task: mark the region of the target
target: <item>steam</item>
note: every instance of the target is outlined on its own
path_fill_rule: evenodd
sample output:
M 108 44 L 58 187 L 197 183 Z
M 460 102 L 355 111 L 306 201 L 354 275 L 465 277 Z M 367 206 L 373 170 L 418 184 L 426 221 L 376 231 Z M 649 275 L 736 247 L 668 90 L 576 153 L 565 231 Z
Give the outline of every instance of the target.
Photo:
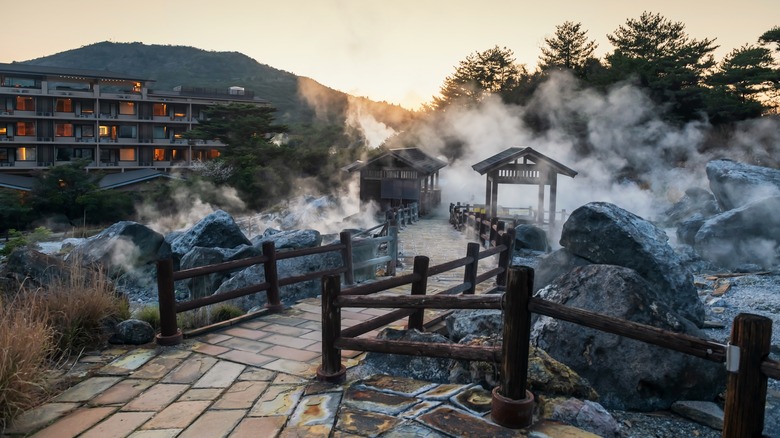
M 378 120 L 366 110 L 363 102 L 350 97 L 346 123 L 347 127 L 355 129 L 361 133 L 365 139 L 366 144 L 369 148 L 374 149 L 382 145 L 385 140 L 396 134 L 396 131 Z

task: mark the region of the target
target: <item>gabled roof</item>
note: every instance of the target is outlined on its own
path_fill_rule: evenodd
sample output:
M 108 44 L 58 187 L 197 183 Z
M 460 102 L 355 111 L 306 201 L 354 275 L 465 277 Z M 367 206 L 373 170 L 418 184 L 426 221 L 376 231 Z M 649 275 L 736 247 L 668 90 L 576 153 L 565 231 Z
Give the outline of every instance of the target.
M 173 177 L 166 173 L 150 169 L 139 169 L 124 172 L 107 174 L 102 178 L 98 184 L 100 190 L 104 190 L 116 188 L 141 182 L 161 177 L 169 178 Z
M 501 152 L 472 166 L 473 169 L 483 175 L 506 164 L 522 158 L 527 158 L 531 161 L 537 164 L 545 164 L 560 174 L 562 174 L 573 178 L 578 172 L 548 157 L 529 147 L 524 148 L 512 147 Z
M 27 192 L 31 191 L 33 187 L 36 180 L 35 177 L 6 174 L 0 174 L 0 187 L 18 190 Z
M 400 148 L 389 150 L 385 153 L 367 162 L 358 164 L 357 162 L 349 166 L 348 172 L 359 170 L 372 164 L 389 156 L 397 159 L 417 171 L 426 174 L 430 174 L 446 166 L 447 163 L 429 155 L 418 148 Z

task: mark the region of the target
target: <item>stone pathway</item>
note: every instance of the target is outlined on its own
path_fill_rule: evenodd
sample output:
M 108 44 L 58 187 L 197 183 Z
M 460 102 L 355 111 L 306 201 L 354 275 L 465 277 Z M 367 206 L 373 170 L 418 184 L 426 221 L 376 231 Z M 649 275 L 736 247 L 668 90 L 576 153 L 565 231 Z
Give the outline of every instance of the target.
M 410 379 L 382 376 L 354 379 L 349 371 L 344 385 L 323 384 L 314 378 L 321 351 L 321 312 L 319 298 L 303 300 L 280 313 L 268 315 L 192 339 L 174 347 L 116 348 L 83 356 L 68 374 L 80 381 L 46 403 L 23 414 L 3 432 L 4 436 L 109 438 L 114 437 L 152 438 L 175 437 L 439 437 L 526 436 L 527 431 L 515 431 L 498 426 L 489 419 L 490 393 L 478 386 L 433 384 Z M 405 258 L 401 273 L 411 269 L 413 255 L 428 255 L 431 266 L 465 256 L 467 241 L 443 219 L 427 219 L 406 227 L 401 233 L 400 251 Z M 537 436 L 595 436 L 572 427 L 544 423 L 535 425 Z M 351 309 L 342 311 L 343 326 L 347 327 L 386 312 L 378 309 Z M 445 289 L 462 280 L 462 272 L 429 279 L 429 291 Z M 345 350 L 341 356 L 348 369 L 358 364 L 363 354 Z M 485 259 L 483 269 L 494 267 L 495 260 Z

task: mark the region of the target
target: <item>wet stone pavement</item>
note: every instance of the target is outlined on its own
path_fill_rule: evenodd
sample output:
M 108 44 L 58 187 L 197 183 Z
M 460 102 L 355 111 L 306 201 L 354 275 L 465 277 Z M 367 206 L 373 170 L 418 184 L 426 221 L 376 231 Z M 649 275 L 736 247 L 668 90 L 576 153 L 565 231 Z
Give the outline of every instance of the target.
M 512 437 L 516 436 L 585 437 L 596 436 L 578 429 L 553 423 L 535 423 L 533 430 L 510 430 L 497 425 L 490 420 L 490 393 L 478 386 L 439 384 L 383 375 L 355 378 L 349 370 L 360 363 L 362 352 L 342 351 L 342 362 L 348 369 L 346 383 L 339 385 L 319 382 L 314 377 L 321 358 L 321 311 L 318 297 L 302 301 L 276 314 L 267 315 L 185 341 L 175 347 L 159 347 L 153 344 L 136 348 L 115 348 L 83 355 L 67 374 L 77 383 L 44 404 L 24 413 L 3 432 L 3 436 L 110 438 L 115 437 L 151 438 L 184 437 Z M 401 232 L 400 252 L 408 258 L 400 272 L 410 269 L 412 255 L 428 255 L 433 265 L 465 256 L 466 240 L 443 219 L 428 219 L 405 227 Z M 343 328 L 385 313 L 383 309 L 343 309 Z M 429 279 L 429 293 L 448 288 L 462 280 L 462 272 Z M 496 261 L 485 259 L 481 270 L 493 267 Z

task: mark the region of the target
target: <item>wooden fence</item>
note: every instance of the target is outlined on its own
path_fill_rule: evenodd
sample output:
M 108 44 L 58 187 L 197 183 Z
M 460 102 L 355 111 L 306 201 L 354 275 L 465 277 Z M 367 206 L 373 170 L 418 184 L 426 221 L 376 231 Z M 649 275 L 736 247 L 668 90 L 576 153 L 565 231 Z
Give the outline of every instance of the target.
M 181 342 L 184 335 L 177 325 L 176 314 L 261 292 L 266 292 L 267 303 L 263 311 L 251 313 L 229 322 L 233 323 L 255 317 L 267 312 L 276 312 L 283 308 L 280 296 L 281 287 L 306 281 L 317 280 L 326 275 L 334 275 L 343 276 L 345 284 L 355 284 L 355 270 L 386 264 L 386 275 L 395 275 L 398 251 L 398 225 L 394 222 L 387 222 L 368 230 L 352 235 L 349 231 L 340 233 L 339 242 L 323 246 L 286 251 L 277 251 L 274 242 L 263 242 L 262 247 L 262 255 L 243 259 L 177 271 L 173 271 L 173 262 L 170 258 L 157 261 L 158 298 L 160 318 L 160 331 L 155 340 L 160 345 L 174 345 Z M 175 298 L 175 282 L 214 273 L 230 271 L 262 263 L 266 282 L 178 303 Z M 328 252 L 340 252 L 342 260 L 342 267 L 330 270 L 310 272 L 299 276 L 279 278 L 277 264 L 281 260 L 317 254 L 323 254 Z M 375 246 L 387 244 L 387 255 L 372 258 L 355 262 L 352 257 L 355 249 L 365 245 Z M 187 335 L 195 335 L 216 327 L 213 325 L 188 332 Z
M 418 221 L 420 216 L 419 204 L 415 202 L 416 203 L 411 203 L 404 207 L 395 207 L 386 211 L 385 216 L 385 220 L 388 222 L 395 220 L 399 226 L 404 226 L 409 225 Z
M 344 380 L 345 368 L 341 363 L 340 349 L 496 362 L 501 362 L 500 384 L 493 392 L 493 418 L 498 424 L 515 428 L 529 426 L 532 417 L 526 412 L 514 412 L 519 409 L 526 410 L 534 396 L 526 391 L 532 312 L 605 332 L 615 334 L 726 365 L 729 375 L 727 384 L 723 438 L 760 437 L 763 429 L 768 378 L 780 379 L 780 362 L 768 359 L 772 320 L 757 315 L 741 314 L 734 319 L 730 344 L 725 345 L 708 340 L 571 307 L 532 297 L 534 270 L 523 266 L 507 268 L 506 261 L 500 263 L 497 282 L 506 285 L 504 294 L 474 295 L 468 281 L 443 293 L 431 296 L 425 294 L 428 277 L 462 265 L 466 258 L 429 268 L 427 257 L 417 256 L 414 263 L 414 273 L 388 281 L 341 291 L 338 276 L 326 276 L 323 280 L 323 349 L 322 362 L 317 375 L 320 380 L 339 381 Z M 502 309 L 504 316 L 503 342 L 501 347 L 474 346 L 366 339 L 356 339 L 362 334 L 408 316 L 408 327 L 422 330 L 422 316 L 425 309 L 468 309 Z M 340 308 L 360 307 L 398 309 L 387 314 L 341 330 Z M 411 296 L 367 296 L 387 289 L 411 283 Z M 475 259 L 510 244 L 508 234 L 503 245 L 479 254 Z
M 479 237 L 484 241 L 487 239 L 482 237 L 490 233 L 491 228 L 498 226 L 502 230 L 506 227 L 515 227 L 523 223 L 532 224 L 537 223 L 536 218 L 536 213 L 533 207 L 504 209 L 505 211 L 499 213 L 495 218 L 491 218 L 483 205 L 462 205 L 459 203 L 453 204 L 451 203 L 449 208 L 450 214 L 450 222 L 456 229 L 466 232 L 474 241 Z M 562 210 L 557 212 L 559 223 L 564 223 L 568 216 L 566 210 Z

